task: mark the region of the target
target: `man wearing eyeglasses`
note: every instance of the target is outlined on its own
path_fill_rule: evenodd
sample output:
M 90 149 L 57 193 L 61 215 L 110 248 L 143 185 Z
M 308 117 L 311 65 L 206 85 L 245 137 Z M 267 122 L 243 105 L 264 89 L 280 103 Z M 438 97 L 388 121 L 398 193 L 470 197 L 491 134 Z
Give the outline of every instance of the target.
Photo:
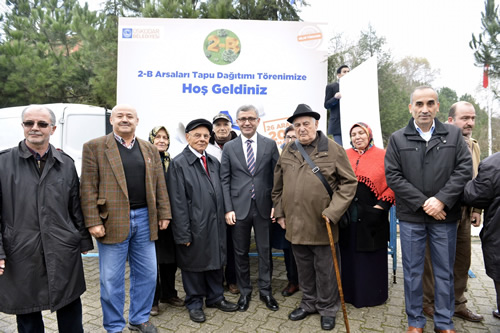
M 238 124 L 242 134 L 237 138 L 225 144 L 222 156 L 221 169 L 221 180 L 223 188 L 226 223 L 234 228 L 232 232 L 235 254 L 236 272 L 238 287 L 241 293 L 238 303 L 239 311 L 246 311 L 250 304 L 252 289 L 250 278 L 249 252 L 251 232 L 253 226 L 257 246 L 259 274 L 258 283 L 260 298 L 270 310 L 277 311 L 279 307 L 272 294 L 271 284 L 272 270 L 270 237 L 272 210 L 271 192 L 273 184 L 273 176 L 274 168 L 279 157 L 276 142 L 257 133 L 257 128 L 260 122 L 257 109 L 251 105 L 244 105 L 239 108 L 236 114 Z
M 22 126 L 24 130 L 25 139 L 16 147 L 0 152 L 0 311 L 9 314 L 16 314 L 18 332 L 44 332 L 44 325 L 41 310 L 57 311 L 58 331 L 64 333 L 83 332 L 81 296 L 86 289 L 81 254 L 93 249 L 91 237 L 84 225 L 79 196 L 79 181 L 73 160 L 63 152 L 56 149 L 48 142 L 56 129 L 56 119 L 52 110 L 40 105 L 31 105 L 22 111 Z
M 220 164 L 216 158 L 206 153 L 206 149 L 209 142 L 212 125 L 207 119 L 196 119 L 187 124 L 185 131 L 188 144 L 184 150 L 172 160 L 167 173 L 167 181 L 173 213 L 172 228 L 177 252 L 178 264 L 182 271 L 183 286 L 186 293 L 185 304 L 189 312 L 190 319 L 195 322 L 204 322 L 206 318 L 202 308 L 204 299 L 207 307 L 216 308 L 225 312 L 232 312 L 237 310 L 237 305 L 226 301 L 223 294 L 223 272 L 222 268 L 226 261 L 226 228 L 224 220 L 224 211 L 222 189 L 219 177 Z

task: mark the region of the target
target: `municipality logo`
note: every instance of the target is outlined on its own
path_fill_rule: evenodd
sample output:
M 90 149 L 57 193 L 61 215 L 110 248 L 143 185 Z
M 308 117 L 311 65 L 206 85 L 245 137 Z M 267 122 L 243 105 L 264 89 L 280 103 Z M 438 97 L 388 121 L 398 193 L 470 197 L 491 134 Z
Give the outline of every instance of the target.
M 122 38 L 124 38 L 131 39 L 133 35 L 132 30 L 133 32 L 132 28 L 123 28 L 122 31 Z

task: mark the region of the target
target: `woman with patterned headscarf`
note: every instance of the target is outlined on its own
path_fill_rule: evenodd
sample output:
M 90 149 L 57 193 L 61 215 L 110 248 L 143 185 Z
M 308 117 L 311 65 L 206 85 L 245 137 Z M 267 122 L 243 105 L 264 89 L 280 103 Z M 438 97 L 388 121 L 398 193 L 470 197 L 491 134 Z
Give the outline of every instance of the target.
M 386 182 L 384 167 L 385 150 L 375 147 L 371 128 L 366 123 L 358 122 L 351 127 L 350 134 L 352 148 L 346 151 L 349 159 L 358 181 L 357 191 L 349 209 L 350 215 L 350 224 L 340 230 L 340 244 L 342 263 L 342 278 L 345 301 L 358 308 L 383 304 L 388 299 L 388 274 L 387 243 L 389 239 L 389 228 L 388 211 L 395 200 L 393 191 L 389 188 Z
M 157 285 L 152 308 L 150 313 L 153 317 L 159 314 L 159 302 L 181 307 L 184 305 L 184 301 L 178 297 L 175 287 L 175 278 L 177 267 L 175 253 L 175 248 L 171 226 L 165 230 L 159 230 L 158 239 L 155 243 L 157 256 L 158 268 Z M 153 128 L 149 135 L 149 141 L 156 146 L 159 152 L 165 175 L 168 169 L 170 161 L 170 155 L 168 151 L 170 140 L 169 134 L 165 126 L 158 126 Z

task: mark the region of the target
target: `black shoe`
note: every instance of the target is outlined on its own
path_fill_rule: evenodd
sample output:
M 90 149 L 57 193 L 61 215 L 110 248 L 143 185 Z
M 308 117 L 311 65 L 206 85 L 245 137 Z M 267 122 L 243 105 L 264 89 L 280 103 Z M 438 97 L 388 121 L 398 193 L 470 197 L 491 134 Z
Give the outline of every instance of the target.
M 291 282 L 289 282 L 287 286 L 281 291 L 282 296 L 287 297 L 291 296 L 296 293 L 299 289 L 299 285 Z
M 321 326 L 323 330 L 332 330 L 335 326 L 335 317 L 329 316 L 321 316 Z
M 207 303 L 207 307 L 210 308 L 216 308 L 222 311 L 227 312 L 233 312 L 237 310 L 238 310 L 238 305 L 227 301 L 224 298 L 219 301 L 215 303 L 208 305 Z
M 265 295 L 260 295 L 260 300 L 264 302 L 269 310 L 276 311 L 279 309 L 278 303 L 277 302 L 272 295 L 264 296 Z
M 157 333 L 157 329 L 156 328 L 150 321 L 144 323 L 138 324 L 133 324 L 129 323 L 129 327 L 128 327 L 130 331 L 138 331 L 142 333 Z
M 205 322 L 206 318 L 205 319 L 205 315 L 202 309 L 190 309 L 189 312 L 190 319 L 194 322 L 200 323 Z
M 307 312 L 303 309 L 299 307 L 300 308 L 297 308 L 289 314 L 289 319 L 293 321 L 297 321 L 302 320 L 307 317 L 310 313 Z
M 245 295 L 241 295 L 239 299 L 237 304 L 238 306 L 238 311 L 243 312 L 247 311 L 249 307 L 250 299 L 251 301 L 251 296 L 249 295 L 243 296 Z

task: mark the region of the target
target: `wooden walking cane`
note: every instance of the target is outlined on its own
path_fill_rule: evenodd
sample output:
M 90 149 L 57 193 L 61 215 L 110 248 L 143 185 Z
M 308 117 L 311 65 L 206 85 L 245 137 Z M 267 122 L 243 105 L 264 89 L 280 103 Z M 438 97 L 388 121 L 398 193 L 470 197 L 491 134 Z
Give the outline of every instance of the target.
M 329 237 L 330 244 L 333 260 L 337 281 L 341 302 L 342 309 L 344 318 L 344 322 L 346 327 L 346 333 L 350 333 L 349 323 L 348 320 L 346 307 L 345 305 L 343 292 L 340 273 L 336 252 L 334 241 L 331 228 L 330 223 L 326 216 L 323 215 L 326 225 Z

